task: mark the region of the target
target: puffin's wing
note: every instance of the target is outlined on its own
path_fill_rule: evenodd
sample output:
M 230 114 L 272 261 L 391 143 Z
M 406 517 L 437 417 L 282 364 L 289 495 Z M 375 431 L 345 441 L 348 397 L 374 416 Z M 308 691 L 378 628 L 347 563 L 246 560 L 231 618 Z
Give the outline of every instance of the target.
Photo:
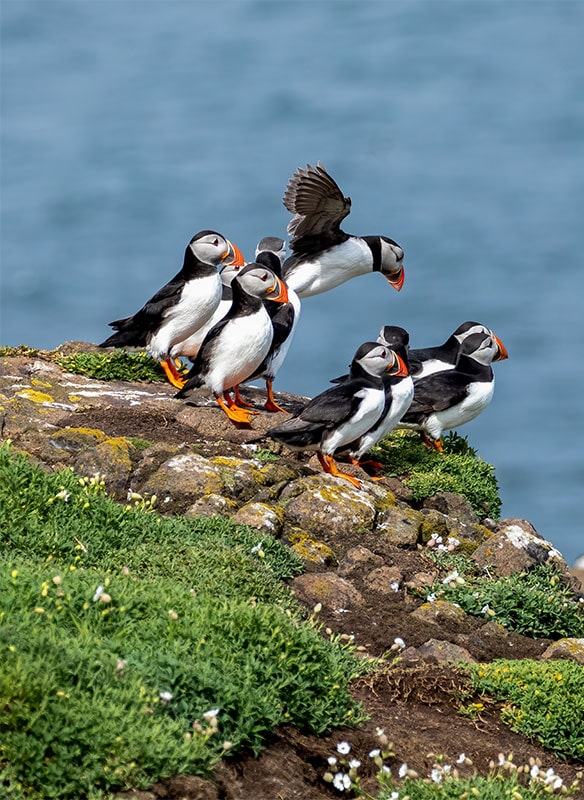
M 326 390 L 311 400 L 297 416 L 308 422 L 320 422 L 327 428 L 332 428 L 344 422 L 354 416 L 362 400 L 358 393 L 360 385 L 357 381 L 347 380 Z
M 294 322 L 295 314 L 293 306 L 289 303 L 270 303 L 267 309 L 272 321 L 273 331 L 273 338 L 271 348 L 273 350 L 279 348 L 284 341 L 288 338 Z M 273 310 L 272 306 L 277 306 Z
M 306 170 L 298 168 L 289 181 L 283 197 L 283 202 L 288 211 L 294 215 L 288 226 L 288 232 L 292 240 L 307 236 L 335 233 L 340 230 L 340 222 L 350 213 L 351 199 L 344 196 L 337 184 L 327 172 L 321 163 L 317 162 L 316 168 L 308 164 Z
M 177 303 L 185 285 L 185 282 L 182 276 L 177 275 L 157 292 L 151 299 L 146 302 L 142 308 L 131 317 L 114 321 L 108 324 L 117 331 L 127 329 L 129 322 L 132 326 L 136 324 L 141 327 L 149 329 L 162 319 L 166 311 Z
M 444 372 L 434 374 L 420 380 L 415 385 L 414 398 L 404 419 L 411 414 L 430 414 L 434 412 L 444 410 L 463 401 L 467 395 L 468 377 L 458 373 L 454 369 Z

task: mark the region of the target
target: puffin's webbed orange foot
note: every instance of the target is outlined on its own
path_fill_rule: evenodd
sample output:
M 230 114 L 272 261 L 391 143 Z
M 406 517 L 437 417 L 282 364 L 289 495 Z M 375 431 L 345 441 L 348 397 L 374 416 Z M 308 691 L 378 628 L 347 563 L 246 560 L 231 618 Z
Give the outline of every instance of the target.
M 361 481 L 356 478 L 355 477 L 339 471 L 333 458 L 318 452 L 317 456 L 322 466 L 324 471 L 336 477 L 340 477 L 352 483 L 356 488 L 361 489 Z
M 173 361 L 169 359 L 160 362 L 160 365 L 164 372 L 169 382 L 178 389 L 182 389 L 185 385 L 187 381 L 179 373 Z
M 217 396 L 217 401 L 219 405 L 228 417 L 231 420 L 236 423 L 249 425 L 251 423 L 252 415 L 257 414 L 257 411 L 252 411 L 238 407 L 235 403 L 228 404 L 221 398 Z
M 267 400 L 264 404 L 265 409 L 270 412 L 281 412 L 286 413 L 285 409 L 278 405 L 274 397 L 272 385 L 272 380 L 266 379 Z

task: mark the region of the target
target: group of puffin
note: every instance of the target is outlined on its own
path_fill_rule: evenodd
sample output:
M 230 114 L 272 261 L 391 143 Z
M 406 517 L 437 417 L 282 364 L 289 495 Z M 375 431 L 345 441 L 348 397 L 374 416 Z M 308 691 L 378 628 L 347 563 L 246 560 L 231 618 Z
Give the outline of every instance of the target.
M 224 236 L 208 229 L 195 234 L 186 248 L 182 269 L 134 315 L 109 323 L 115 331 L 100 347 L 144 347 L 160 363 L 170 383 L 179 390 L 176 397 L 183 398 L 198 386 L 207 388 L 233 424 L 249 427 L 255 411 L 240 395 L 239 385 L 262 377 L 266 383 L 266 410 L 283 411 L 274 398 L 273 381 L 287 354 L 299 318 L 301 299 L 333 289 L 351 278 L 379 271 L 398 292 L 404 283 L 403 249 L 392 239 L 384 235 L 359 237 L 345 233 L 340 226 L 352 205 L 321 163 L 296 170 L 286 188 L 282 202 L 293 216 L 288 225 L 290 255 L 286 257 L 285 241 L 277 237 L 266 237 L 257 245 L 254 262 L 247 263 L 238 248 Z M 360 486 L 359 479 L 339 471 L 333 456 L 342 453 L 357 465 L 370 448 L 397 426 L 418 429 L 428 444 L 440 450 L 442 431 L 456 428 L 479 415 L 492 399 L 494 388 L 492 362 L 509 357 L 504 345 L 490 329 L 470 320 L 460 325 L 442 345 L 425 349 L 409 349 L 409 333 L 399 326 L 383 326 L 376 340 L 365 342 L 355 351 L 348 374 L 332 380 L 334 385 L 309 401 L 301 411 L 267 432 L 268 436 L 295 450 L 315 450 L 324 470 Z M 189 358 L 193 365 L 185 375 L 180 357 Z

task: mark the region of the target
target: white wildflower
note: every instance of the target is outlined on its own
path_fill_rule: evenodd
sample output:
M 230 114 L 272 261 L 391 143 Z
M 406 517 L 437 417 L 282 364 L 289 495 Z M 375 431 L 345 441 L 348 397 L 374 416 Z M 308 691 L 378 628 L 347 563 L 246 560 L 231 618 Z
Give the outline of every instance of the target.
M 68 502 L 70 495 L 68 491 L 64 489 L 61 490 L 61 491 L 56 494 L 55 499 L 59 499 L 65 501 L 63 502 Z
M 395 581 L 394 581 L 390 583 L 390 587 L 393 592 L 395 592 L 399 591 L 399 582 Z
M 96 590 L 93 597 L 93 602 L 97 602 L 101 597 L 104 591 L 104 587 L 103 585 L 99 585 Z
M 530 774 L 531 778 L 536 779 L 539 775 L 539 767 L 536 763 L 531 767 Z
M 459 756 L 456 761 L 457 764 L 462 764 L 465 762 L 466 758 L 466 755 L 463 751 Z
M 428 594 L 426 598 L 427 602 L 434 603 L 436 600 L 436 594 L 434 593 L 430 593 L 432 594 Z
M 213 708 L 203 713 L 203 718 L 208 722 L 212 719 L 217 717 L 217 716 L 219 712 L 219 708 Z
M 457 570 L 453 570 L 453 572 L 449 573 L 442 581 L 443 584 L 446 585 L 454 581 L 456 581 L 459 576 L 459 574 Z
M 375 758 L 379 756 L 381 751 L 379 750 L 381 749 L 377 748 L 369 752 L 369 757 L 371 758 Z
M 349 743 L 345 741 L 344 741 L 337 743 L 337 752 L 341 754 L 342 755 L 346 755 L 351 751 L 351 747 Z
M 255 546 L 251 548 L 251 552 L 252 554 L 259 553 L 262 549 L 263 541 L 259 541 Z
M 335 774 L 333 781 L 333 786 L 339 791 L 345 791 L 351 789 L 352 783 L 351 779 L 348 774 L 340 772 Z
M 336 765 L 337 761 L 337 758 L 334 756 L 329 756 L 327 760 L 329 765 L 333 766 Z
M 396 637 L 392 646 L 392 649 L 405 649 L 406 645 L 405 641 L 400 637 Z
M 357 759 L 351 759 L 348 763 L 349 768 L 352 769 L 357 769 L 361 766 L 361 762 Z
M 173 695 L 171 692 L 167 691 L 163 691 L 159 693 L 159 694 L 160 699 L 163 704 L 169 703 L 168 702 L 173 699 Z
M 431 778 L 434 783 L 441 783 L 443 778 L 443 774 L 441 769 L 437 768 L 433 768 L 431 772 Z
M 408 764 L 404 762 L 400 767 L 398 771 L 398 774 L 400 778 L 404 778 L 407 774 L 409 769 Z

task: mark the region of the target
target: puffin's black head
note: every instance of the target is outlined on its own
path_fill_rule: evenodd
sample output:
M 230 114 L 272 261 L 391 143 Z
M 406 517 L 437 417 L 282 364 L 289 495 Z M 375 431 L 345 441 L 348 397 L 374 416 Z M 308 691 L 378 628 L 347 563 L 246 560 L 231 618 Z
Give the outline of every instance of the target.
M 271 251 L 265 250 L 257 253 L 256 258 L 256 264 L 260 264 L 267 267 L 280 278 L 282 278 L 281 262 L 277 255 Z

